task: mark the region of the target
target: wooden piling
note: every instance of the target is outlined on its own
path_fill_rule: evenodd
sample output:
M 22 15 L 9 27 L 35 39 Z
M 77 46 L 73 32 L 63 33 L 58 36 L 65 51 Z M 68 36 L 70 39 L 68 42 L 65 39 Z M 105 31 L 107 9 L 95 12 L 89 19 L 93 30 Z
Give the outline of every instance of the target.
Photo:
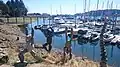
M 30 17 L 31 29 L 32 27 L 32 17 Z
M 71 41 L 73 38 L 73 28 L 71 28 Z
M 43 16 L 43 25 L 45 25 L 45 18 Z
M 17 22 L 17 17 L 15 17 L 16 19 L 16 24 Z
M 25 24 L 25 17 L 23 15 L 23 24 Z
M 39 25 L 39 18 L 37 16 L 37 25 Z
M 50 25 L 50 16 L 49 18 L 49 27 Z
M 65 31 L 66 43 L 68 41 L 68 37 L 67 33 L 68 29 L 69 28 L 65 27 Z
M 9 17 L 7 17 L 7 23 L 9 23 Z

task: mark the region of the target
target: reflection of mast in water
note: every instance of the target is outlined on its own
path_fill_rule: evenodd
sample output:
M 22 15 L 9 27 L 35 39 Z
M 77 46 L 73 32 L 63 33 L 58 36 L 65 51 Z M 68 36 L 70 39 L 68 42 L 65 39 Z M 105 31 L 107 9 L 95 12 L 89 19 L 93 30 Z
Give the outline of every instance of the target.
M 112 44 L 111 53 L 111 57 L 113 57 L 113 46 Z
M 84 43 L 82 41 L 84 40 L 80 37 L 78 37 L 77 41 L 78 39 L 78 44 L 82 46 L 81 47 L 82 58 L 84 61 L 83 55 L 84 57 Z
M 93 46 L 93 62 L 95 59 L 95 46 Z
M 93 43 L 89 44 L 93 46 L 93 60 L 95 60 L 95 47 L 98 43 L 97 40 L 96 42 L 91 42 Z
M 82 50 L 81 48 L 82 54 L 82 59 L 84 60 L 83 56 L 84 58 L 84 52 L 83 54 L 84 50 L 84 45 L 82 45 Z
M 73 40 L 74 44 L 74 48 L 75 48 L 76 42 L 76 40 Z

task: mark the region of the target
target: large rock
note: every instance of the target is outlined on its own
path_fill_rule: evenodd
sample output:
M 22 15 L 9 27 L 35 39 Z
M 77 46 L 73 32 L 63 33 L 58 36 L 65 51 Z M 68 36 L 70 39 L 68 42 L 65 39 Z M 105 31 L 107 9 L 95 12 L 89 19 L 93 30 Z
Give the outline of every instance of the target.
M 4 22 L 1 18 L 0 20 L 0 25 L 3 25 L 4 23 Z
M 8 59 L 8 54 L 4 49 L 0 48 L 0 64 L 3 64 L 8 62 L 9 58 Z

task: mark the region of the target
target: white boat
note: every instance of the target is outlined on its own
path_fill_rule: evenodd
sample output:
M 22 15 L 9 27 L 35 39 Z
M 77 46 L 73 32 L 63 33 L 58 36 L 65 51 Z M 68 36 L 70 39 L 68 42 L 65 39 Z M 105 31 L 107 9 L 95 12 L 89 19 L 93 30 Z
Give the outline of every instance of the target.
M 53 29 L 55 34 L 60 34 L 65 32 L 65 28 L 62 28 L 56 27 L 54 28 Z
M 38 25 L 33 28 L 38 29 L 47 29 L 52 26 L 46 25 Z
M 78 34 L 83 35 L 87 33 L 89 29 L 87 28 L 79 28 L 78 33 Z
M 91 32 L 90 41 L 90 42 L 94 42 L 99 40 L 100 36 L 100 33 L 96 32 Z
M 99 22 L 95 23 L 95 25 L 100 26 L 104 25 L 104 23 L 97 23 Z
M 73 28 L 73 39 L 77 39 L 78 37 L 78 31 L 81 29 L 79 28 Z M 68 36 L 71 37 L 71 33 L 68 33 Z
M 117 44 L 118 40 L 119 42 L 120 36 L 116 35 L 115 36 L 113 40 L 112 39 L 110 43 L 113 45 Z
M 111 42 L 115 37 L 113 34 L 104 34 L 104 41 L 106 44 Z
M 54 23 L 59 24 L 64 24 L 65 22 L 63 19 L 59 17 L 55 17 L 54 19 Z
M 81 36 L 83 37 L 83 39 L 89 40 L 91 36 L 91 32 L 88 31 L 85 35 Z

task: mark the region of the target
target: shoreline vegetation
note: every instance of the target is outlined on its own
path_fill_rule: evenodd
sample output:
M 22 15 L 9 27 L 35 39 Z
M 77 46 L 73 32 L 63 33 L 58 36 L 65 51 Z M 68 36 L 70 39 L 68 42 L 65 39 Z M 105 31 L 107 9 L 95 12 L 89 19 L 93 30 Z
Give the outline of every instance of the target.
M 100 67 L 99 62 L 95 62 L 91 60 L 86 59 L 86 57 L 83 61 L 81 57 L 76 57 L 74 54 L 73 57 L 71 60 L 66 60 L 68 61 L 64 64 L 62 66 L 60 61 L 62 57 L 63 53 L 63 51 L 59 50 L 54 48 L 50 54 L 48 54 L 45 50 L 41 49 L 34 48 L 37 58 L 33 58 L 31 54 L 29 52 L 25 54 L 25 59 L 26 63 L 22 64 L 24 63 L 19 63 L 18 52 L 19 54 L 19 49 L 23 48 L 26 44 L 25 43 L 25 34 L 21 31 L 20 27 L 16 24 L 12 25 L 14 24 L 4 24 L 0 25 L 0 51 L 5 51 L 5 53 L 1 52 L 4 54 L 6 54 L 4 55 L 8 57 L 8 59 L 7 60 L 5 59 L 7 61 L 9 61 L 7 62 L 4 62 L 4 59 L 3 61 L 4 63 L 0 62 L 0 66 L 1 65 L 0 67 L 21 67 L 21 66 L 24 67 Z M 17 37 L 19 37 L 19 38 L 18 42 L 17 39 L 16 41 Z M 11 22 L 16 21 L 12 19 Z M 2 57 L 0 57 L 0 60 L 4 58 Z M 5 22 L 0 22 L 0 23 L 4 23 Z M 0 54 L 0 55 L 5 56 L 1 54 Z M 1 19 L 4 21 L 3 19 L 5 18 Z M 37 60 L 40 59 L 39 61 Z M 57 62 L 59 63 L 54 63 Z M 19 20 L 18 22 L 20 22 Z

